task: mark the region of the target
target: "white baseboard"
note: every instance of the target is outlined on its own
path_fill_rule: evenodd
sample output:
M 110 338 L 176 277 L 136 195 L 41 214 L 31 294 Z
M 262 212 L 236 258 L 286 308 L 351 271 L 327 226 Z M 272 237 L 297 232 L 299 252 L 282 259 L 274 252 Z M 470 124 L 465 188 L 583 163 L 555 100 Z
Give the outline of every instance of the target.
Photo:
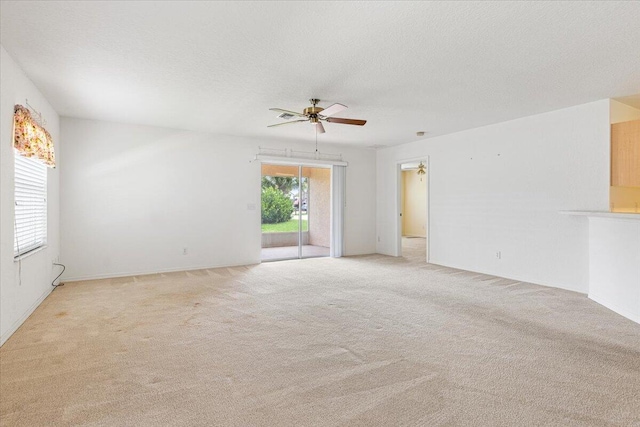
M 640 314 L 629 311 L 625 309 L 621 309 L 620 307 L 616 305 L 611 303 L 605 299 L 593 294 L 594 293 L 589 293 L 588 297 L 595 302 L 618 314 L 631 320 L 637 323 L 640 323 Z
M 0 336 L 0 347 L 11 337 L 26 320 L 35 310 L 50 294 L 55 288 L 51 285 L 23 314 L 20 318 L 15 321 L 8 331 L 1 335 Z
M 587 292 L 573 286 L 567 286 L 563 284 L 553 283 L 539 283 L 539 282 L 530 280 L 525 277 L 515 275 L 509 276 L 502 275 L 498 272 L 471 270 L 462 266 L 452 265 L 448 263 L 444 263 L 430 258 L 429 263 L 446 267 L 482 274 L 523 282 L 545 287 L 560 289 L 577 293 L 587 295 Z
M 64 277 L 61 281 L 65 283 L 82 281 L 114 278 L 134 276 L 138 276 L 155 274 L 176 272 L 198 270 L 219 268 L 244 266 L 260 264 L 260 260 L 247 260 L 246 262 L 234 264 L 223 264 L 199 266 L 192 266 L 145 271 L 109 273 L 71 277 Z

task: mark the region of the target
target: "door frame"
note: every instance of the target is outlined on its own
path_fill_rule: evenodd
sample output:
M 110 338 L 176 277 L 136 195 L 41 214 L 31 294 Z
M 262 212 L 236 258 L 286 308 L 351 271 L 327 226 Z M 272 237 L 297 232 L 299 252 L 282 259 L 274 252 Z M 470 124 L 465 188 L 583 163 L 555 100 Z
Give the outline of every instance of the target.
M 423 156 L 408 158 L 396 161 L 395 167 L 396 169 L 396 198 L 395 221 L 395 229 L 396 239 L 395 256 L 402 256 L 402 185 L 402 164 L 411 163 L 420 161 L 424 162 L 426 169 L 425 179 L 427 180 L 426 191 L 426 239 L 426 262 L 430 262 L 430 243 L 431 239 L 430 214 L 430 186 L 431 182 L 430 177 L 430 156 L 426 155 Z

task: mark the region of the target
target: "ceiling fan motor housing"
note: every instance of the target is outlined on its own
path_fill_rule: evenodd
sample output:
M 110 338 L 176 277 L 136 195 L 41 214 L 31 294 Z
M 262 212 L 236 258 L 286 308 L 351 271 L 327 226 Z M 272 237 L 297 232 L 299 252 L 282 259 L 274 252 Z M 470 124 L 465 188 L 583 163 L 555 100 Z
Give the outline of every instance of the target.
M 320 112 L 324 110 L 322 107 L 312 106 L 304 109 L 303 114 L 308 115 L 310 116 L 319 114 Z

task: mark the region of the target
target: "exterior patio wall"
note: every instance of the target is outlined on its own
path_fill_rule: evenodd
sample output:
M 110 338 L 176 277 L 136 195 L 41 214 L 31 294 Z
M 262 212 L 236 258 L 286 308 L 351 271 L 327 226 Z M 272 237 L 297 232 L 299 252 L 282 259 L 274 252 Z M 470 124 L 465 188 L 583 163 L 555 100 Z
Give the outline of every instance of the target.
M 273 233 L 262 233 L 262 248 L 273 247 L 298 246 L 298 232 L 275 232 Z M 309 231 L 302 232 L 303 245 L 309 245 Z
M 302 168 L 308 170 L 309 182 L 309 199 L 308 203 L 309 223 L 309 241 L 311 245 L 326 247 L 330 247 L 330 238 L 331 178 L 331 170 L 324 168 Z

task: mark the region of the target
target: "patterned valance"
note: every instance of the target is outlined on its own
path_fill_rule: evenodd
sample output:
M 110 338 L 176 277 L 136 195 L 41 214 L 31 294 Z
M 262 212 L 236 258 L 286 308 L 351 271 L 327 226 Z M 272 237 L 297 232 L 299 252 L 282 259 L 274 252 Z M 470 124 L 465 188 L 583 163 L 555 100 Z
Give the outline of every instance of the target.
M 55 158 L 53 141 L 49 132 L 36 122 L 28 109 L 20 105 L 15 105 L 14 110 L 14 147 L 24 156 L 38 159 L 50 167 L 55 167 Z

